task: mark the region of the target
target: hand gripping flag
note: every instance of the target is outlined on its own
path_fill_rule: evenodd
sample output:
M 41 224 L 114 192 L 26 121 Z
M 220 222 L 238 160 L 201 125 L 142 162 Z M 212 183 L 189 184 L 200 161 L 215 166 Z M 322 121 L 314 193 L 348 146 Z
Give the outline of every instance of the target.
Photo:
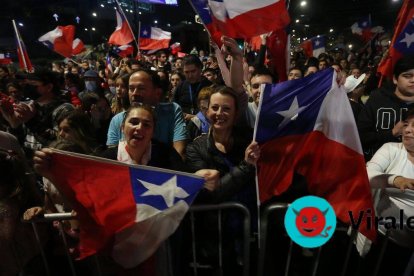
M 392 74 L 395 63 L 399 60 L 402 56 L 414 53 L 414 0 L 405 0 L 398 15 L 394 32 L 394 35 L 392 39 L 388 54 L 380 63 L 377 70 L 381 75 L 392 79 Z
M 190 0 L 194 9 L 200 17 L 203 23 L 209 31 L 212 38 L 218 45 L 221 45 L 220 36 L 225 35 L 234 38 L 243 38 L 248 39 L 254 36 L 284 28 L 289 24 L 290 18 L 286 8 L 286 4 L 284 0 L 263 0 L 259 1 L 255 0 Z
M 53 30 L 45 34 L 37 40 L 42 43 L 49 48 L 54 51 L 65 57 L 71 57 L 72 55 L 74 36 L 75 30 L 75 26 L 71 25 L 66 26 L 58 26 Z
M 261 202 L 265 201 L 275 195 L 281 194 L 287 190 L 291 184 L 294 172 L 304 176 L 310 193 L 324 198 L 332 205 L 338 218 L 342 221 L 350 224 L 349 210 L 358 215 L 359 211 L 374 210 L 370 188 L 359 138 L 349 101 L 343 88 L 338 86 L 334 70 L 330 68 L 301 79 L 266 86 L 261 96 L 255 137 L 261 148 L 261 155 L 257 165 L 257 170 L 259 193 Z M 376 235 L 375 229 L 367 228 L 365 216 L 358 230 L 372 241 Z
M 116 2 L 117 9 L 116 12 L 117 25 L 115 30 L 111 35 L 109 39 L 108 43 L 116 45 L 125 45 L 129 43 L 134 40 L 134 36 L 126 17 L 117 1 Z
M 150 257 L 164 240 L 175 231 L 196 195 L 203 186 L 204 182 L 202 178 L 189 174 L 144 166 L 129 166 L 123 163 L 110 160 L 54 150 L 52 156 L 51 179 L 60 191 L 72 205 L 76 211 L 80 222 L 80 259 L 102 251 L 109 252 L 114 260 L 126 268 L 134 267 Z
M 169 43 L 171 39 L 171 33 L 163 30 L 159 28 L 147 26 L 141 26 L 141 28 L 139 42 L 140 49 L 145 50 L 152 50 L 168 48 L 169 47 Z

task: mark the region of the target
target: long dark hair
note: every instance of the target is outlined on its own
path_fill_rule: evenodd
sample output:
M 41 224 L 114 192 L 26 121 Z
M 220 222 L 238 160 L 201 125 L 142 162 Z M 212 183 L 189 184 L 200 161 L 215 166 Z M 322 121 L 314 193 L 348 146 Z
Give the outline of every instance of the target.
M 70 127 L 76 135 L 74 143 L 81 145 L 85 153 L 92 153 L 97 146 L 97 144 L 93 125 L 92 124 L 88 115 L 78 110 L 74 110 L 69 112 L 62 114 L 57 120 L 58 125 L 64 120 L 66 119 Z
M 0 178 L 0 186 L 3 193 L 1 195 L 0 200 L 10 200 L 17 204 L 21 213 L 28 208 L 41 204 L 41 199 L 39 191 L 36 188 L 35 179 L 27 167 L 25 163 L 18 154 L 11 150 L 0 148 L 0 170 L 2 175 Z

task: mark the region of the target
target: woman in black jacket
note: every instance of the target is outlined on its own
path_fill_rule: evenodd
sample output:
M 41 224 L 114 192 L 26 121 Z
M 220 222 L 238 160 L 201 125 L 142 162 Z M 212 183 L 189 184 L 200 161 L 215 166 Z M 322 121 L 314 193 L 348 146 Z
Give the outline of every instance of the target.
M 204 203 L 218 203 L 230 200 L 247 186 L 254 186 L 255 164 L 259 156 L 259 145 L 255 142 L 251 142 L 252 138 L 251 132 L 246 128 L 235 126 L 238 113 L 237 95 L 231 88 L 223 86 L 218 88 L 213 91 L 210 97 L 207 115 L 211 125 L 209 133 L 201 136 L 188 145 L 186 153 L 186 163 L 189 170 L 194 172 L 201 169 L 211 169 L 220 171 L 220 180 L 213 191 L 205 189 L 201 191 L 196 201 Z
M 215 189 L 202 189 L 195 200 L 195 204 L 201 203 L 206 204 L 210 203 L 215 204 L 227 201 L 236 201 L 244 204 L 254 213 L 256 209 L 255 178 L 255 164 L 259 156 L 259 145 L 255 142 L 251 142 L 252 138 L 251 132 L 235 125 L 238 114 L 237 94 L 229 87 L 217 87 L 210 95 L 207 117 L 210 122 L 210 132 L 198 137 L 187 147 L 186 156 L 186 163 L 191 172 L 203 169 L 218 170 L 221 178 L 216 182 Z M 240 217 L 233 213 L 226 212 L 223 216 L 223 225 L 222 243 L 224 264 L 223 275 L 234 275 L 241 274 L 240 269 L 236 261 L 240 253 L 241 225 Z M 198 248 L 197 257 L 202 264 L 206 263 L 218 269 L 217 259 L 218 253 L 217 218 L 215 214 L 205 213 L 200 217 L 196 217 L 196 236 Z M 213 270 L 212 275 L 219 273 Z

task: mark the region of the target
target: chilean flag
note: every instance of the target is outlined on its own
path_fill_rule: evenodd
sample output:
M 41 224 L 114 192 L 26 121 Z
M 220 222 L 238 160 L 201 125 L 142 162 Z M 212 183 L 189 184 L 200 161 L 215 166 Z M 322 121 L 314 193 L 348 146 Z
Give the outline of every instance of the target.
M 396 25 L 391 43 L 388 54 L 386 58 L 382 60 L 378 67 L 378 71 L 381 75 L 392 79 L 393 74 L 392 74 L 395 63 L 399 60 L 402 56 L 414 53 L 414 0 L 405 0 L 402 6 L 399 14 L 397 18 Z
M 117 8 L 116 13 L 117 25 L 115 30 L 111 35 L 108 42 L 109 44 L 118 45 L 125 45 L 129 43 L 134 40 L 134 36 L 132 31 L 126 18 L 120 6 L 116 0 Z
M 177 42 L 173 43 L 170 47 L 171 54 L 174 55 L 181 51 L 182 50 L 180 42 Z
M 349 210 L 358 216 L 360 211 L 373 210 L 373 203 L 362 150 L 351 107 L 343 87 L 339 87 L 336 78 L 336 74 L 333 69 L 324 70 L 301 79 L 265 86 L 259 106 L 255 138 L 261 149 L 261 154 L 257 166 L 257 173 L 260 199 L 262 203 L 275 195 L 280 195 L 288 189 L 292 182 L 294 172 L 304 176 L 307 182 L 308 191 L 312 194 L 325 198 L 333 207 L 338 218 L 342 221 L 350 224 Z M 364 217 L 358 231 L 373 241 L 376 236 L 375 229 L 367 229 L 367 218 Z
M 370 40 L 372 36 L 371 29 L 372 24 L 370 15 L 369 15 L 356 22 L 351 26 L 351 30 L 353 34 L 356 34 L 362 37 L 364 41 L 366 41 Z
M 3 54 L 5 53 L 0 53 L 0 64 L 3 65 L 7 65 L 12 63 L 12 60 L 9 53 Z
M 126 57 L 133 54 L 134 49 L 132 45 L 123 45 L 118 47 L 117 47 L 114 49 L 115 53 L 121 57 Z
M 169 47 L 169 43 L 171 39 L 171 33 L 156 27 L 146 26 L 141 26 L 141 28 L 139 42 L 140 49 L 145 50 L 151 50 L 168 48 Z
M 217 44 L 221 45 L 220 38 L 222 34 L 234 38 L 243 38 L 248 39 L 254 36 L 283 28 L 289 24 L 290 18 L 286 8 L 286 4 L 284 0 L 240 0 L 236 1 L 232 0 L 190 0 L 195 10 L 199 15 L 202 21 L 209 31 L 213 39 Z
M 198 192 L 204 186 L 204 179 L 191 174 L 145 166 L 133 166 L 111 160 L 61 151 L 53 150 L 52 158 L 51 179 L 60 191 L 71 204 L 77 214 L 80 224 L 80 258 L 84 258 L 99 252 L 109 252 L 113 259 L 125 268 L 133 268 L 150 257 L 164 240 L 175 231 Z
M 66 26 L 58 26 L 53 30 L 45 34 L 37 40 L 42 43 L 50 49 L 56 52 L 65 57 L 71 57 L 72 53 L 75 29 L 75 26 L 71 25 Z
M 83 52 L 84 50 L 85 52 L 85 47 L 83 42 L 78 38 L 77 38 L 73 40 L 72 47 L 72 55 L 77 55 Z
M 314 37 L 303 42 L 301 45 L 304 51 L 304 52 L 307 57 L 318 57 L 320 54 L 325 52 L 326 40 L 325 36 L 321 35 L 323 36 L 320 36 Z

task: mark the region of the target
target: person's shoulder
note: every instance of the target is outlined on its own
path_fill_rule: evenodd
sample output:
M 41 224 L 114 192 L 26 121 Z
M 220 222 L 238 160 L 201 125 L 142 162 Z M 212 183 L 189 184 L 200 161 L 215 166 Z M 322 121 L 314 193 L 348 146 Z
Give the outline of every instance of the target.
M 96 154 L 96 156 L 104 158 L 113 160 L 117 160 L 118 146 L 118 145 L 115 146 L 106 148 L 106 149 Z
M 116 114 L 112 117 L 112 120 L 116 121 L 117 120 L 123 119 L 125 112 L 126 111 L 122 111 Z
M 206 133 L 204 133 L 200 135 L 194 138 L 194 139 L 189 145 L 189 146 L 192 145 L 197 146 L 201 145 L 205 145 L 205 142 L 206 144 L 208 138 L 208 134 Z

